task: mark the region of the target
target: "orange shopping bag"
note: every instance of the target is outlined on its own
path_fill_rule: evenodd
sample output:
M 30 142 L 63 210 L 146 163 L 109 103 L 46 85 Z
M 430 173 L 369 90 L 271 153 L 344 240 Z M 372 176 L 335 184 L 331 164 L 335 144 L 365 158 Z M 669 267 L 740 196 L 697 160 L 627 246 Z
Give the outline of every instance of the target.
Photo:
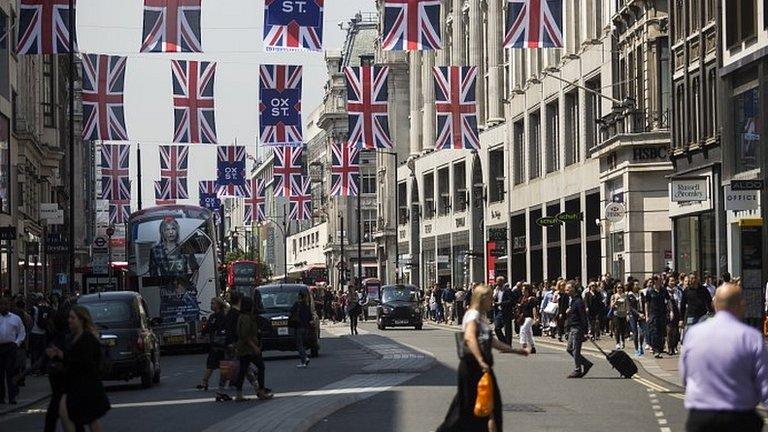
M 473 414 L 478 417 L 488 417 L 493 413 L 494 405 L 493 378 L 489 372 L 485 372 L 478 382 L 477 389 L 477 396 Z
M 768 316 L 764 318 L 763 326 L 763 330 L 764 336 L 768 337 Z

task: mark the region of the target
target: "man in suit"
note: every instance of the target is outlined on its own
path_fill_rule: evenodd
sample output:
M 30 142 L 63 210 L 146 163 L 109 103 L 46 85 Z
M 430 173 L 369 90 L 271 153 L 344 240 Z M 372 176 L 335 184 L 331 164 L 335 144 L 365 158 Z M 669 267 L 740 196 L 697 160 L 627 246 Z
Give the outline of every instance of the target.
M 510 289 L 509 285 L 505 283 L 505 277 L 499 276 L 496 280 L 496 285 L 499 289 L 494 300 L 494 304 L 496 311 L 494 322 L 494 326 L 495 332 L 499 340 L 509 344 L 512 342 L 513 332 L 512 324 L 515 304 L 513 290 Z

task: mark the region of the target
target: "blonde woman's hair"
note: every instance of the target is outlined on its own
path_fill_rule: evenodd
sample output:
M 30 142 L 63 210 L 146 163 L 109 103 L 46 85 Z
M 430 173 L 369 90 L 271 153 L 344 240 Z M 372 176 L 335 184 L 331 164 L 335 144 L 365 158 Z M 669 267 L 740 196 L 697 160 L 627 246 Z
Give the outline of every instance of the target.
M 472 291 L 471 302 L 470 307 L 476 310 L 480 310 L 484 297 L 491 295 L 492 291 L 488 285 L 483 284 L 479 284 L 474 287 Z

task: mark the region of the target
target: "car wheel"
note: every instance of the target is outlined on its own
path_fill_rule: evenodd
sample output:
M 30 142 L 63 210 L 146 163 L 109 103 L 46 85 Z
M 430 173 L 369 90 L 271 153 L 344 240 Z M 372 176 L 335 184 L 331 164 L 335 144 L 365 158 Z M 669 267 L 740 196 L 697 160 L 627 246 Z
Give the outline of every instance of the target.
M 145 367 L 141 374 L 141 384 L 142 388 L 146 389 L 152 387 L 154 373 L 154 369 L 152 361 L 149 361 Z
M 159 359 L 157 359 L 154 364 L 154 373 L 152 381 L 154 384 L 158 384 L 160 382 L 161 376 L 161 370 L 160 366 Z

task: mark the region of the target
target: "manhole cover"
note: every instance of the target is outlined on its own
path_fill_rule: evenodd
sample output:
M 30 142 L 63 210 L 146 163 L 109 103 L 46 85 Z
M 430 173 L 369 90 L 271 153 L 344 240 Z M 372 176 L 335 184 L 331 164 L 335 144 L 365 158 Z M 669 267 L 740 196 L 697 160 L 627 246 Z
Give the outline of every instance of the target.
M 503 410 L 509 412 L 519 412 L 536 413 L 545 412 L 544 408 L 536 405 L 526 404 L 503 404 Z

